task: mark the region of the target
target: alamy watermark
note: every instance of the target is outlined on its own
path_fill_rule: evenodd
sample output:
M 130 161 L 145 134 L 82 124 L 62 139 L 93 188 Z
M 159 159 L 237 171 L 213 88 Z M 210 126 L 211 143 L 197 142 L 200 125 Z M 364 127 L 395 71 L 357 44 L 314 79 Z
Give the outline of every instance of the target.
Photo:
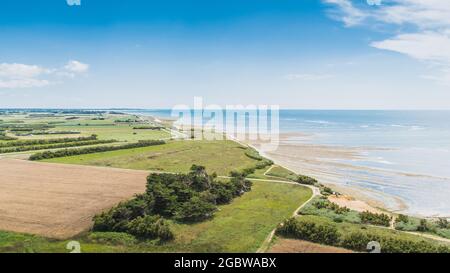
M 258 145 L 261 151 L 273 151 L 277 149 L 279 144 L 279 105 L 227 105 L 224 107 L 216 104 L 204 105 L 202 97 L 195 97 L 193 107 L 186 105 L 178 105 L 172 108 L 171 116 L 176 118 L 172 132 L 172 137 L 177 138 L 186 138 L 194 140 L 219 140 L 232 139 L 239 142 L 252 143 Z
M 81 6 L 81 0 L 66 0 L 67 5 L 72 6 Z

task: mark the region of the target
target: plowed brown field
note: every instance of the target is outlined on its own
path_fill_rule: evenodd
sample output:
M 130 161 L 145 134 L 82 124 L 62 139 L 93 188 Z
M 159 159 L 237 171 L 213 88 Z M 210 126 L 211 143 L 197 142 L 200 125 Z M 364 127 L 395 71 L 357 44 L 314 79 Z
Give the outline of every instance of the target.
M 0 159 L 0 230 L 11 231 L 36 234 L 52 238 L 67 238 L 89 229 L 92 224 L 92 217 L 96 214 L 115 205 L 119 202 L 130 198 L 137 193 L 145 192 L 146 177 L 150 172 L 109 168 L 59 164 L 52 164 L 10 159 Z

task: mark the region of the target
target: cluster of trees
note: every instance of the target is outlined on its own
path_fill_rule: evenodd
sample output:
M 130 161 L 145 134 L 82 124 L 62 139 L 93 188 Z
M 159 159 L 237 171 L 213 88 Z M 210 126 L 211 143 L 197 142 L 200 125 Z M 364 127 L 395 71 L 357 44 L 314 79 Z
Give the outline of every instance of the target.
M 21 140 L 4 143 L 0 143 L 0 148 L 11 147 L 23 146 L 44 145 L 54 144 L 61 143 L 77 142 L 86 141 L 97 140 L 97 134 L 96 136 L 95 134 L 88 137 L 68 138 L 45 139 Z
M 3 153 L 11 153 L 27 151 L 44 150 L 48 149 L 65 148 L 72 147 L 87 146 L 91 145 L 104 144 L 116 142 L 116 140 L 88 140 L 90 141 L 69 142 L 43 145 L 21 146 L 4 148 L 0 148 L 0 154 Z
M 159 145 L 165 144 L 165 141 L 159 140 L 146 140 L 144 141 L 140 141 L 136 143 L 131 143 L 123 145 L 117 146 L 99 146 L 83 148 L 75 149 L 68 149 L 53 151 L 47 151 L 35 154 L 30 156 L 29 160 L 35 161 L 37 160 L 41 160 L 62 157 L 78 155 L 94 153 L 112 151 L 124 149 L 129 149 L 143 147 Z
M 450 253 L 450 248 L 442 245 L 438 245 L 424 240 L 414 240 L 403 237 L 382 233 L 376 232 L 366 229 L 352 231 L 340 232 L 336 225 L 332 223 L 323 222 L 319 223 L 312 220 L 299 219 L 291 218 L 283 222 L 277 229 L 277 234 L 285 237 L 305 240 L 317 243 L 346 248 L 352 250 L 362 252 L 367 251 L 367 247 L 368 243 L 373 241 L 380 242 L 382 253 Z
M 350 212 L 350 209 L 346 207 L 341 207 L 338 205 L 330 201 L 321 199 L 322 200 L 320 200 L 316 202 L 312 205 L 318 209 L 328 209 L 333 211 L 338 214 L 342 214 Z
M 141 238 L 168 240 L 173 239 L 173 234 L 165 219 L 170 219 L 181 222 L 198 222 L 213 217 L 218 205 L 229 203 L 235 198 L 251 190 L 252 183 L 246 179 L 243 173 L 232 172 L 230 182 L 224 182 L 217 180 L 216 174 L 208 175 L 204 167 L 193 165 L 189 174 L 152 174 L 148 176 L 147 181 L 146 192 L 127 202 L 122 203 L 108 211 L 94 217 L 94 231 L 125 232 Z
M 384 226 L 388 227 L 389 226 L 392 219 L 389 215 L 382 213 L 378 214 L 376 213 L 372 213 L 368 211 L 365 211 L 360 213 L 361 222 L 365 224 L 370 224 Z
M 319 183 L 318 182 L 316 179 L 306 176 L 302 175 L 298 175 L 296 181 L 301 184 L 311 185 L 315 185 Z

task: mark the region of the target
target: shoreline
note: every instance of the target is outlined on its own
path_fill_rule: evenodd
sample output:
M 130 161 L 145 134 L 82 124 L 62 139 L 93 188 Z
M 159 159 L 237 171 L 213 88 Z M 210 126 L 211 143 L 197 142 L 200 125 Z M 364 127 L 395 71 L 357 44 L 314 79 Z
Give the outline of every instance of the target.
M 347 163 L 329 160 L 330 158 L 337 157 L 343 159 L 350 160 L 360 159 L 364 157 L 360 154 L 364 149 L 359 147 L 357 148 L 337 147 L 315 144 L 302 144 L 285 142 L 287 137 L 293 136 L 305 138 L 311 137 L 307 134 L 290 132 L 291 133 L 280 133 L 280 139 L 279 148 L 282 147 L 281 151 L 271 152 L 267 153 L 257 146 L 261 144 L 256 141 L 241 141 L 227 134 L 227 138 L 240 144 L 251 147 L 258 151 L 261 155 L 271 160 L 276 164 L 294 173 L 298 174 L 307 175 L 316 178 L 321 184 L 325 185 L 342 194 L 345 199 L 356 201 L 365 207 L 370 208 L 374 211 L 384 212 L 392 215 L 399 214 L 403 214 L 415 217 L 434 219 L 442 217 L 449 219 L 450 215 L 424 215 L 407 212 L 408 206 L 400 197 L 386 193 L 352 185 L 347 185 L 337 182 L 340 178 L 336 172 L 351 168 L 359 171 L 363 170 L 369 173 L 374 170 L 368 167 L 358 166 L 354 166 Z M 135 114 L 135 115 L 146 119 L 150 118 L 150 121 L 165 124 L 173 122 L 172 120 L 149 115 Z M 302 159 L 302 164 L 298 165 L 299 159 L 295 157 L 289 158 L 290 153 L 283 153 L 283 149 L 288 149 L 292 156 L 292 150 L 296 149 L 299 153 L 310 155 Z M 414 174 L 402 173 L 400 175 L 409 176 L 418 176 Z M 381 172 L 386 170 L 375 170 Z

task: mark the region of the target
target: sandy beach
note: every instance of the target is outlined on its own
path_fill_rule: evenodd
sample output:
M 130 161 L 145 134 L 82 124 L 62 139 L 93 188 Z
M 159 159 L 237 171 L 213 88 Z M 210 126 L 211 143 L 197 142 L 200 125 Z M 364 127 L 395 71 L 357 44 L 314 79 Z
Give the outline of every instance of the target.
M 344 195 L 344 198 L 331 198 L 334 203 L 360 211 L 368 210 L 374 212 L 380 212 L 384 211 L 397 212 L 404 211 L 408 206 L 400 199 L 386 194 L 365 188 L 352 185 L 346 185 L 344 170 L 350 170 L 365 172 L 372 172 L 373 170 L 366 168 L 344 163 L 342 162 L 356 160 L 361 158 L 362 148 L 351 148 L 337 147 L 304 143 L 294 143 L 290 140 L 294 137 L 308 138 L 311 136 L 300 133 L 287 133 L 280 135 L 280 142 L 278 147 L 275 151 L 265 152 L 260 151 L 264 156 L 269 158 L 277 164 L 289 169 L 297 173 L 311 176 L 319 180 L 323 184 Z M 262 143 L 258 141 L 248 141 L 247 143 L 259 150 Z

